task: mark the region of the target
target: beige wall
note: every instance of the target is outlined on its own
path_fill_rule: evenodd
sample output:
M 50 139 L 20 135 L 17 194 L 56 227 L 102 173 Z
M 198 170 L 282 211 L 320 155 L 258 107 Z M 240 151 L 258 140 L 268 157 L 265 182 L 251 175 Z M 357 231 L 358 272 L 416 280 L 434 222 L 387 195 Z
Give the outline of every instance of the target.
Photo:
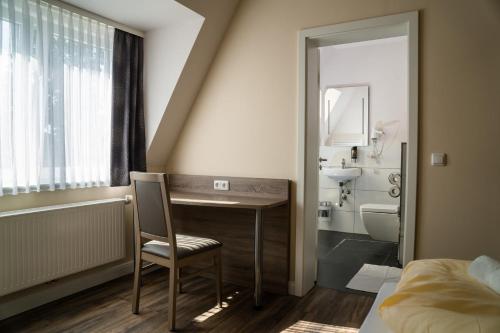
M 298 33 L 301 29 L 420 9 L 420 102 L 419 177 L 416 250 L 418 258 L 439 257 L 472 258 L 484 252 L 500 259 L 500 219 L 497 211 L 500 200 L 500 110 L 500 0 L 435 0 L 431 1 L 401 0 L 246 0 L 241 3 L 168 162 L 167 171 L 182 173 L 287 178 L 296 180 L 298 61 Z M 429 160 L 432 151 L 449 153 L 449 165 L 445 167 L 430 167 Z

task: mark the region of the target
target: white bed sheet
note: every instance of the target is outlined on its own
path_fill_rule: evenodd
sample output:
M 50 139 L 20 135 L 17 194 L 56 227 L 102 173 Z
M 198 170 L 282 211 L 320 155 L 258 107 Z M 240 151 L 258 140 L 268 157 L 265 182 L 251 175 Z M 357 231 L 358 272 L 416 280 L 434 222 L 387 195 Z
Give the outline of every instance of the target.
M 391 331 L 384 323 L 380 317 L 378 313 L 378 308 L 385 298 L 394 293 L 397 283 L 398 282 L 385 282 L 382 286 L 371 308 L 360 329 L 358 333 L 391 333 Z

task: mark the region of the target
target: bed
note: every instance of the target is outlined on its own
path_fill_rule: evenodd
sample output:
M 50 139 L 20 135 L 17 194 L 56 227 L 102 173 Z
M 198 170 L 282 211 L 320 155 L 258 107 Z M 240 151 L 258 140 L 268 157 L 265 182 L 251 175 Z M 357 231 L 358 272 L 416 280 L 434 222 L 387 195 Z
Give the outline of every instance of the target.
M 385 325 L 378 313 L 378 308 L 385 298 L 393 294 L 397 286 L 397 282 L 385 282 L 382 286 L 371 308 L 360 329 L 358 333 L 386 333 L 391 332 L 389 328 Z
M 470 261 L 446 259 L 415 260 L 405 268 L 399 282 L 387 282 L 383 284 L 368 314 L 359 331 L 361 333 L 397 333 L 401 332 L 424 333 L 432 332 L 447 333 L 500 333 L 500 294 L 497 289 L 480 282 L 468 273 Z

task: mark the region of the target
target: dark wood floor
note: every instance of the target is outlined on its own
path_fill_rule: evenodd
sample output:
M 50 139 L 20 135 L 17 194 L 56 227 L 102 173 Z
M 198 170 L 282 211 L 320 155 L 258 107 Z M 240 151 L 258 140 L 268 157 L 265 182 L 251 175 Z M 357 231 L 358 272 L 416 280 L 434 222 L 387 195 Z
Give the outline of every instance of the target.
M 177 324 L 179 332 L 356 332 L 365 317 L 373 302 L 373 297 L 339 292 L 332 289 L 316 288 L 303 298 L 265 294 L 265 303 L 262 310 L 254 310 L 252 304 L 252 290 L 231 285 L 224 284 L 225 307 L 221 309 L 215 308 L 215 288 L 213 280 L 200 277 L 196 277 L 184 283 L 184 292 L 179 296 Z M 132 282 L 130 275 L 27 312 L 0 322 L 0 332 L 125 332 L 167 332 L 167 298 L 168 292 L 167 271 L 161 269 L 146 275 L 142 289 L 140 315 L 132 315 L 130 301 Z

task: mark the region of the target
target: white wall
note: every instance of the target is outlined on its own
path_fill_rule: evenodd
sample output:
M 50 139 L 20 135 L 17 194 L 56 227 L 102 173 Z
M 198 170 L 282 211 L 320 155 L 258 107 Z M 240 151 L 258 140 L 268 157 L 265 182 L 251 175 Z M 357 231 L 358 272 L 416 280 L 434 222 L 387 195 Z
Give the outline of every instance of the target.
M 149 170 L 164 170 L 171 150 L 174 146 L 180 133 L 183 129 L 184 123 L 201 88 L 229 25 L 240 0 L 177 0 L 177 2 L 204 17 L 203 25 L 200 30 L 183 68 L 172 92 L 166 89 L 162 90 L 160 95 L 156 95 L 151 91 L 152 95 L 167 101 L 157 116 L 163 115 L 157 124 L 157 117 L 151 127 L 157 127 L 156 132 L 150 131 L 148 138 L 147 165 Z M 162 67 L 153 67 L 154 75 L 162 76 L 155 71 L 162 71 Z M 159 60 L 161 66 L 166 65 L 161 54 Z M 170 47 L 165 52 L 175 52 L 175 48 Z M 187 37 L 181 33 L 179 35 L 181 39 Z M 168 98 L 161 97 L 168 94 Z
M 318 228 L 324 230 L 332 230 L 345 232 L 366 233 L 359 214 L 360 205 L 366 203 L 399 204 L 399 198 L 390 198 L 388 191 L 391 185 L 388 180 L 389 173 L 400 172 L 400 145 L 407 140 L 407 71 L 406 36 L 388 39 L 320 48 L 320 84 L 323 92 L 327 87 L 345 85 L 369 85 L 369 120 L 370 136 L 373 126 L 378 122 L 383 122 L 385 134 L 380 141 L 379 147 L 384 144 L 383 155 L 378 159 L 369 158 L 373 146 L 358 147 L 358 161 L 355 166 L 362 168 L 362 176 L 353 181 L 349 185 L 351 192 L 341 208 L 338 204 L 338 187 L 336 183 L 320 173 L 320 183 L 319 201 L 331 201 L 334 206 L 332 222 L 328 223 L 320 222 Z M 323 165 L 340 165 L 343 157 L 350 164 L 350 147 L 340 147 L 320 146 L 320 156 L 329 160 Z
M 144 40 L 144 92 L 146 135 L 147 149 L 150 146 L 177 83 L 198 35 L 204 21 L 203 17 L 193 12 L 192 19 L 186 21 L 180 22 L 146 32 Z

